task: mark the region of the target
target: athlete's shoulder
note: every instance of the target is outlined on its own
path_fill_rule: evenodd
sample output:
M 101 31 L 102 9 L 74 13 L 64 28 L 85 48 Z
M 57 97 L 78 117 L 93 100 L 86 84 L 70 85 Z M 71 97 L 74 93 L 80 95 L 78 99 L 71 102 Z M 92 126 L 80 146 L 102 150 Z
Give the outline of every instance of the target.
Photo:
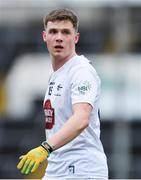
M 70 73 L 71 71 L 75 71 L 79 70 L 79 71 L 84 68 L 87 69 L 89 69 L 91 65 L 89 60 L 82 55 L 80 56 L 79 57 L 78 55 L 74 57 L 70 67 Z M 92 66 L 91 68 L 93 68 Z
M 92 64 L 92 63 L 89 59 L 82 55 L 80 56 L 76 55 L 78 56 L 75 56 L 72 62 L 70 67 L 69 68 L 69 74 L 72 76 L 78 73 L 80 74 L 82 73 L 84 75 L 86 73 L 90 74 L 88 73 L 95 75 L 93 76 L 98 76 L 98 75 L 93 65 Z

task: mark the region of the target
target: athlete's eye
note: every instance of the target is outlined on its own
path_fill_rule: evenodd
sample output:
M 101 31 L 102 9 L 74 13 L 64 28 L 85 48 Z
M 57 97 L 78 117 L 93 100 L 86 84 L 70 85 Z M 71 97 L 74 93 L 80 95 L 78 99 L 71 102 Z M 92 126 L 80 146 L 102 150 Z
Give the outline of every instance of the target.
M 56 34 L 57 32 L 57 30 L 55 29 L 50 29 L 49 32 L 49 34 Z
M 71 34 L 70 30 L 66 29 L 64 29 L 63 32 L 63 34 L 67 34 L 65 35 Z

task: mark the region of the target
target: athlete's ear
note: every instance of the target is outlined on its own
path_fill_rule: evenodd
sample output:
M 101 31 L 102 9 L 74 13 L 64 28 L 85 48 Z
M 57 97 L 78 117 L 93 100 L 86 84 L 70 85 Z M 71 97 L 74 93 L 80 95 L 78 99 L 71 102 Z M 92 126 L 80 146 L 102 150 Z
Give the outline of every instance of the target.
M 80 37 L 80 33 L 76 33 L 75 38 L 75 44 L 77 44 L 77 42 L 78 42 Z
M 43 31 L 42 33 L 43 41 L 46 42 L 47 38 L 47 36 L 46 31 Z

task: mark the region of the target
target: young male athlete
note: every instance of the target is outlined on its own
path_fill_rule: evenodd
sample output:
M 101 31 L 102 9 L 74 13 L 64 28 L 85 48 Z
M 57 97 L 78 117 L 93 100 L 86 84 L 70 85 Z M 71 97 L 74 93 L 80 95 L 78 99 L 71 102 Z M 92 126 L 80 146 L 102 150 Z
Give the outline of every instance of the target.
M 48 160 L 48 165 L 43 179 L 51 180 L 82 179 L 108 179 L 108 175 L 107 162 L 100 139 L 99 105 L 100 91 L 100 80 L 95 70 L 89 62 L 87 58 L 82 55 L 80 56 L 76 54 L 75 46 L 79 39 L 78 26 L 78 18 L 72 11 L 65 9 L 51 11 L 44 19 L 44 25 L 45 29 L 43 32 L 43 39 L 46 44 L 51 57 L 53 70 L 49 80 L 43 106 L 45 114 L 47 140 L 38 147 L 28 152 L 27 154 L 20 157 L 20 161 L 17 167 L 24 174 L 35 172 L 39 165 L 46 159 Z

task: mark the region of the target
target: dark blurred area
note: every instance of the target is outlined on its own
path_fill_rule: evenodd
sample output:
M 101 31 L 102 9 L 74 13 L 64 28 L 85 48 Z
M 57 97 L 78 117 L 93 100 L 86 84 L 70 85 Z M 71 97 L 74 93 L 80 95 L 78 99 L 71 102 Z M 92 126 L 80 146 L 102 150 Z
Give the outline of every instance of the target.
M 140 169 L 141 163 L 141 143 L 140 139 L 141 133 L 141 56 L 141 1 L 133 1 L 112 1 L 74 1 L 70 4 L 64 0 L 46 2 L 42 0 L 40 2 L 31 0 L 27 1 L 21 0 L 20 2 L 16 0 L 0 0 L 0 179 L 12 179 L 25 178 L 16 168 L 19 156 L 25 153 L 32 148 L 37 146 L 45 139 L 44 124 L 44 115 L 42 106 L 50 69 L 50 62 L 48 53 L 45 45 L 42 40 L 43 23 L 42 20 L 43 16 L 51 10 L 57 8 L 65 7 L 70 8 L 76 12 L 80 18 L 80 40 L 77 46 L 77 50 L 78 54 L 83 54 L 91 59 L 101 78 L 102 82 L 101 117 L 101 137 L 108 160 L 109 170 L 109 179 L 137 179 L 141 178 L 141 173 Z

